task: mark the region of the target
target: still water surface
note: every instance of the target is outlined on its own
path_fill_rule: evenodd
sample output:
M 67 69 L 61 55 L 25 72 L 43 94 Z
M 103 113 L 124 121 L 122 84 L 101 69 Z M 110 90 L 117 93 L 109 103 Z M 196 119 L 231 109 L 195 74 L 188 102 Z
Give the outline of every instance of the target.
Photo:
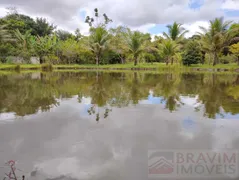
M 148 179 L 148 150 L 153 149 L 166 150 L 170 149 L 177 150 L 189 149 L 193 150 L 204 149 L 218 151 L 222 149 L 239 150 L 239 75 L 205 74 L 185 74 L 177 73 L 160 74 L 138 73 L 66 72 L 54 72 L 52 73 L 35 73 L 4 75 L 0 75 L 0 179 L 4 177 L 4 172 L 8 171 L 3 163 L 12 159 L 17 160 L 17 168 L 21 169 L 18 174 L 24 174 L 30 179 L 64 179 L 119 180 L 123 179 L 142 180 Z M 232 179 L 232 177 L 222 174 L 221 179 Z

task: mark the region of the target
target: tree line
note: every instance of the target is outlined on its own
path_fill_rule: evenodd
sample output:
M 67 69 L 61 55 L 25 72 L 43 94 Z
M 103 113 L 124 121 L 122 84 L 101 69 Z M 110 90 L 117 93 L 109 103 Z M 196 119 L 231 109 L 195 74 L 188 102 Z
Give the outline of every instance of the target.
M 152 38 L 149 33 L 143 33 L 139 31 L 133 31 L 129 28 L 124 26 L 119 26 L 115 28 L 110 28 L 109 25 L 112 21 L 106 14 L 100 14 L 96 7 L 93 17 L 87 16 L 85 21 L 89 26 L 89 36 L 83 36 L 78 28 L 72 33 L 62 30 L 58 30 L 54 24 L 50 24 L 45 18 L 38 18 L 34 19 L 24 14 L 20 14 L 16 11 L 8 13 L 5 17 L 0 18 L 0 59 L 1 63 L 12 63 L 12 57 L 16 56 L 24 58 L 24 63 L 30 63 L 30 57 L 36 56 L 40 58 L 40 63 L 63 64 L 123 64 L 129 62 L 133 62 L 135 66 L 139 63 L 144 63 L 163 62 L 167 64 L 180 64 L 188 66 L 192 64 L 210 64 L 215 65 L 220 63 L 225 64 L 239 62 L 239 24 L 231 21 L 226 21 L 222 18 L 216 18 L 213 20 L 209 21 L 209 28 L 200 27 L 201 32 L 196 34 L 189 38 L 185 38 L 185 34 L 189 31 L 184 29 L 182 24 L 175 22 L 171 25 L 167 25 L 168 31 L 163 33 L 163 37 L 159 36 Z

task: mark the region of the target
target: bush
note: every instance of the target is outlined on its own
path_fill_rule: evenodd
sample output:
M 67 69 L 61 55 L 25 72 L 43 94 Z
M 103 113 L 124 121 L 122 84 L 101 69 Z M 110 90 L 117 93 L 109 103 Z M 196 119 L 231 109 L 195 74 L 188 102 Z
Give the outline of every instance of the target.
M 150 63 L 152 63 L 156 61 L 156 56 L 155 58 L 154 54 L 150 53 L 146 53 L 143 57 L 145 61 L 145 62 Z
M 190 41 L 186 46 L 185 52 L 183 53 L 182 62 L 183 60 L 183 65 L 191 66 L 189 65 L 193 64 L 197 64 L 201 62 L 202 61 L 202 57 L 201 50 L 200 50 L 198 42 L 194 41 Z
M 46 56 L 45 55 L 44 60 L 47 64 L 59 64 L 59 58 L 57 56 L 53 55 L 48 55 L 50 56 Z
M 221 56 L 220 58 L 220 62 L 223 64 L 226 64 L 233 63 L 237 61 L 237 58 L 233 55 L 229 55 L 225 56 Z
M 12 64 L 13 62 L 13 57 L 12 56 L 8 56 L 7 58 L 6 56 L 6 63 L 8 64 Z

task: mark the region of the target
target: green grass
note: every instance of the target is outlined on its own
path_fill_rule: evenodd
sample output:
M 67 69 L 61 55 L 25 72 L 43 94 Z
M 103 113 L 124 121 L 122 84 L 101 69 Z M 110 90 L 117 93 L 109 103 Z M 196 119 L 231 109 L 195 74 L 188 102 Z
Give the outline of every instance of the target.
M 78 70 L 83 69 L 88 70 L 86 69 L 96 70 L 94 69 L 103 70 L 110 70 L 114 71 L 119 70 L 135 70 L 156 71 L 181 71 L 185 72 L 196 71 L 226 71 L 224 70 L 231 71 L 235 71 L 235 70 L 239 71 L 239 66 L 236 64 L 221 64 L 214 66 L 205 64 L 203 65 L 198 64 L 196 65 L 191 65 L 190 67 L 180 66 L 179 64 L 175 64 L 173 65 L 169 64 L 168 66 L 164 63 L 141 63 L 136 66 L 135 67 L 133 63 L 129 63 L 125 64 L 116 64 L 100 65 L 98 66 L 93 64 L 83 65 L 74 64 L 68 65 L 64 64 L 60 65 L 53 65 L 52 68 L 46 68 L 52 65 L 46 64 L 41 64 L 43 65 L 37 64 L 38 65 L 32 64 L 18 64 L 20 65 L 12 64 L 0 64 L 0 70 L 14 70 L 12 71 L 21 70 L 44 70 L 49 71 L 53 69 L 54 70 Z
M 155 70 L 163 68 L 169 69 L 172 68 L 178 68 L 181 66 L 177 65 L 171 65 L 167 66 L 163 63 L 152 63 L 154 64 L 146 63 L 142 64 L 144 63 L 139 64 L 136 66 L 135 67 L 133 63 L 129 63 L 125 64 L 116 64 L 98 65 L 91 64 L 81 65 L 76 64 L 74 65 L 54 65 L 53 67 L 57 69 L 130 69 L 128 70 L 135 69 L 144 69 Z
M 15 70 L 19 65 L 20 67 L 20 69 L 40 69 L 41 67 L 41 65 L 29 64 L 0 64 L 0 70 Z
M 236 63 L 232 63 L 230 64 L 219 64 L 214 66 L 207 64 L 202 64 L 204 65 L 198 64 L 192 65 L 189 67 L 197 68 L 201 68 L 216 69 L 238 69 L 239 67 Z

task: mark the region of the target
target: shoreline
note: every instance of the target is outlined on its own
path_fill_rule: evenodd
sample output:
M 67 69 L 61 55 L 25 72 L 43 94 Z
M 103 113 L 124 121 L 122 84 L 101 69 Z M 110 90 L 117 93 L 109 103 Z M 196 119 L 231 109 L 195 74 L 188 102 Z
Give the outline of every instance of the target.
M 0 64 L 0 70 L 3 71 L 17 71 L 38 70 L 46 71 L 63 70 L 94 70 L 125 71 L 176 71 L 191 72 L 189 71 L 196 72 L 234 72 L 239 73 L 239 66 L 235 65 L 227 67 L 227 65 L 220 65 L 219 67 L 215 66 L 210 66 L 200 65 L 188 67 L 176 65 L 170 65 L 166 66 L 166 65 L 162 63 L 162 64 L 141 64 L 135 67 L 133 65 L 129 64 L 124 64 L 102 65 L 96 66 L 98 65 L 60 65 L 38 64 Z

